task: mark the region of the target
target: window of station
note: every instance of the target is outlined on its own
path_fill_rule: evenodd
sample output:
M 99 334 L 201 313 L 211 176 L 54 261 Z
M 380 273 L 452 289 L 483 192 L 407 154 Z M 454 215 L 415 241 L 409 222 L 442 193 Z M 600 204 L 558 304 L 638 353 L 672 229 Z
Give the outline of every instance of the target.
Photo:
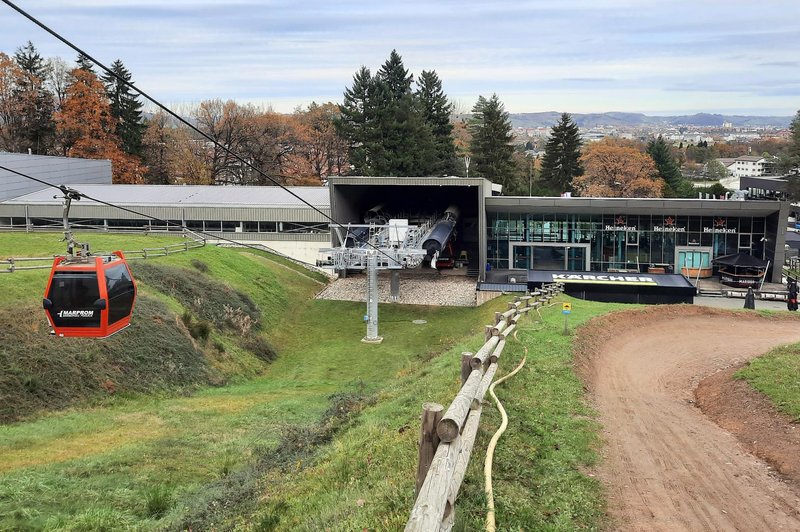
M 278 232 L 291 233 L 302 233 L 306 234 L 313 233 L 321 233 L 329 231 L 328 225 L 323 223 L 311 222 L 278 222 Z
M 188 229 L 196 231 L 203 231 L 204 229 L 204 225 L 202 220 L 186 220 L 185 224 Z
M 35 218 L 31 217 L 30 220 L 31 225 L 37 227 L 52 227 L 59 226 L 63 227 L 63 219 Z
M 512 244 L 516 254 L 522 256 L 518 242 L 525 242 L 524 246 L 563 244 L 588 244 L 590 271 L 605 271 L 613 269 L 646 271 L 650 267 L 663 267 L 666 271 L 675 265 L 675 247 L 692 246 L 712 248 L 714 257 L 745 251 L 761 258 L 764 253 L 763 239 L 765 232 L 764 218 L 706 216 L 650 215 L 571 215 L 560 214 L 489 213 L 487 234 L 487 259 L 493 268 L 504 269 L 509 268 L 509 252 Z M 522 269 L 524 260 L 514 257 L 513 266 Z M 535 261 L 537 254 L 525 252 L 525 256 Z
M 138 229 L 150 227 L 150 221 L 147 219 L 108 219 L 107 222 L 109 229 L 125 229 L 134 228 Z

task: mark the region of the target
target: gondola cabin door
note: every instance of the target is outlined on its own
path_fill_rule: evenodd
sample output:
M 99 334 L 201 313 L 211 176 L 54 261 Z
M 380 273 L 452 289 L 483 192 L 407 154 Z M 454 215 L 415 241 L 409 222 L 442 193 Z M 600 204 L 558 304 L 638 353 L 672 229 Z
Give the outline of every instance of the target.
M 131 273 L 122 253 L 118 251 L 106 256 L 91 256 L 82 260 L 63 257 L 57 257 L 54 262 L 43 302 L 43 306 L 55 335 L 65 337 L 86 337 L 103 338 L 115 333 L 129 325 L 136 297 L 136 287 Z

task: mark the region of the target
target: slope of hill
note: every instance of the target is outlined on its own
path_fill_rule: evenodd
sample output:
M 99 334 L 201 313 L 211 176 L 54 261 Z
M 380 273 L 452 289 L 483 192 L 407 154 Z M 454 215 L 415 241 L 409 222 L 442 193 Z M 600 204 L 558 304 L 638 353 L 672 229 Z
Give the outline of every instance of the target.
M 128 329 L 105 340 L 61 338 L 52 338 L 40 304 L 48 272 L 44 270 L 19 272 L 0 276 L 0 423 L 20 420 L 42 412 L 62 409 L 89 402 L 95 403 L 133 394 L 186 392 L 204 385 L 219 385 L 229 381 L 259 375 L 276 355 L 270 341 L 272 331 L 280 322 L 279 315 L 262 313 L 261 308 L 278 308 L 291 312 L 293 303 L 310 297 L 320 286 L 319 281 L 276 262 L 257 265 L 244 254 L 208 247 L 159 260 L 132 262 L 131 267 L 140 284 L 134 319 Z M 0 247 L 16 251 L 15 256 L 44 256 L 62 246 L 53 235 L 0 234 Z M 94 248 L 152 246 L 174 241 L 100 235 L 86 235 Z

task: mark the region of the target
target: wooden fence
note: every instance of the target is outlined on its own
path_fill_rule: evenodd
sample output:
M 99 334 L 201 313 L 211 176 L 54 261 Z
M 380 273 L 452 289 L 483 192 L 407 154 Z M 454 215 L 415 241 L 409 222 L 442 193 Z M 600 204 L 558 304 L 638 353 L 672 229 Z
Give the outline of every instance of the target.
M 461 389 L 446 411 L 440 404 L 426 402 L 423 406 L 416 485 L 417 491 L 416 500 L 405 528 L 406 531 L 449 531 L 454 524 L 455 504 L 469 461 L 480 421 L 483 399 L 494 378 L 507 338 L 513 335 L 519 321 L 523 316 L 551 303 L 552 299 L 563 291 L 563 285 L 552 283 L 526 296 L 516 297 L 506 312 L 495 314 L 494 325 L 486 325 L 485 344 L 475 353 L 463 353 L 461 361 Z
M 144 248 L 139 250 L 123 251 L 127 260 L 138 260 L 164 256 L 187 251 L 197 248 L 205 246 L 205 239 L 191 232 L 185 232 L 184 235 L 188 239 L 183 242 L 162 247 Z M 50 269 L 53 263 L 54 257 L 50 257 L 26 258 L 11 258 L 0 260 L 0 273 L 13 273 L 17 271 L 44 269 Z

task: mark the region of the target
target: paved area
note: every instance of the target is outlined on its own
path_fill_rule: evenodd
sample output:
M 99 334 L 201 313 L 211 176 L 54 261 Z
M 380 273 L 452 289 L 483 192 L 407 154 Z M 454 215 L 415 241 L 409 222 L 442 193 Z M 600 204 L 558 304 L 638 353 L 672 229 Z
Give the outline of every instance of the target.
M 731 309 L 740 309 L 744 308 L 744 299 L 719 297 L 700 296 L 694 298 L 694 305 Z M 782 310 L 788 312 L 786 302 L 779 301 L 761 300 L 756 299 L 755 304 L 756 310 L 773 310 L 777 311 Z

